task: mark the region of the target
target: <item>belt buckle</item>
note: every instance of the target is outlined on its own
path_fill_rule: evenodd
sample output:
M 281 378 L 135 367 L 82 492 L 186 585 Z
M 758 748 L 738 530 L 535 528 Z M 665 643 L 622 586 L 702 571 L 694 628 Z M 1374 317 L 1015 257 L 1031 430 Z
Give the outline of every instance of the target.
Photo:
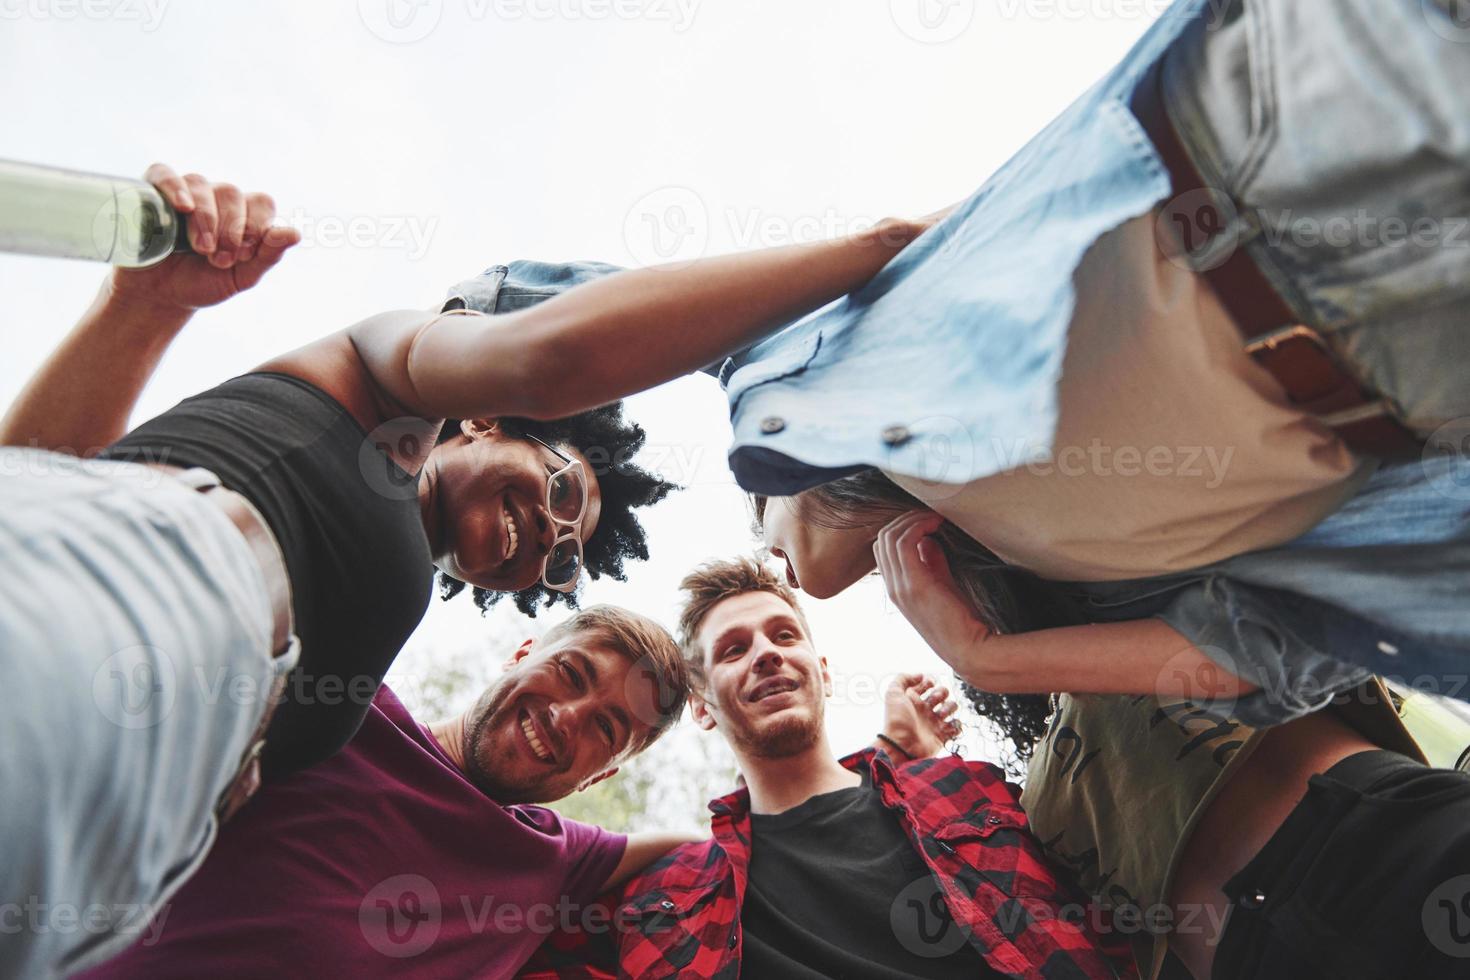
M 1367 397 L 1359 384 L 1340 363 L 1322 336 L 1310 326 L 1295 324 L 1271 331 L 1248 342 L 1244 351 L 1277 378 L 1294 406 L 1317 417 L 1329 427 L 1336 427 L 1335 417 L 1349 413 L 1353 416 L 1336 423 L 1340 425 L 1354 420 L 1387 412 L 1386 404 Z
M 1423 441 L 1406 426 L 1392 402 L 1367 391 L 1336 357 L 1319 332 L 1299 323 L 1272 331 L 1248 342 L 1244 350 L 1275 377 L 1295 408 L 1315 417 L 1321 424 L 1334 431 L 1355 453 L 1387 460 L 1416 459 L 1423 451 Z

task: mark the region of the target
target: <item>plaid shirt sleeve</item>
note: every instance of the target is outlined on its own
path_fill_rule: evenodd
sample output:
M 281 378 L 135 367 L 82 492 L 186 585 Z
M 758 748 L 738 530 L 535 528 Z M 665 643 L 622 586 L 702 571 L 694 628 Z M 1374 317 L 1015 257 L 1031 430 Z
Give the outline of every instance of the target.
M 678 847 L 628 884 L 617 912 L 623 925 L 620 934 L 620 976 L 633 978 L 691 976 L 734 980 L 739 971 L 737 926 L 739 906 L 734 876 L 724 850 L 713 840 Z
M 519 980 L 613 980 L 617 975 L 618 947 L 614 916 L 621 892 L 614 890 L 601 895 L 581 918 L 583 922 L 609 923 L 608 928 L 600 931 L 581 928 L 563 928 L 564 922 L 545 940 L 525 966 L 516 975 Z
M 942 883 L 952 916 L 964 925 L 990 965 L 1005 975 L 1043 980 L 1060 976 L 1101 980 L 1138 976 L 1128 942 L 1096 928 L 1096 919 L 1085 895 L 1059 876 L 1032 833 L 1019 800 L 1019 790 L 993 765 L 948 756 L 911 762 L 897 768 L 885 791 L 902 799 L 931 868 Z

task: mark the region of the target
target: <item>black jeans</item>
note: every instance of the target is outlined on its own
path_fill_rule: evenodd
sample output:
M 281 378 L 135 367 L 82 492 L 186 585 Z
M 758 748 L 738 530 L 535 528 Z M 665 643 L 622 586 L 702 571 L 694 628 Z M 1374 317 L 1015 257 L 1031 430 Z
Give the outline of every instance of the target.
M 1224 887 L 1233 905 L 1215 962 L 1215 980 L 1429 980 L 1470 977 L 1470 774 L 1428 768 L 1390 751 L 1371 751 L 1352 756 L 1310 781 L 1308 793 L 1258 855 Z

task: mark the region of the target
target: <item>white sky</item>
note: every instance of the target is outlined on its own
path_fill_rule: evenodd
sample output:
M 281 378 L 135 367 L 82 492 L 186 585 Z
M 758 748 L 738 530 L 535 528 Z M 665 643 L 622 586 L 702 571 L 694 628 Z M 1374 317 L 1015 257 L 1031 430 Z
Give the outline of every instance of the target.
M 632 265 L 830 235 L 889 214 L 923 214 L 963 197 L 1110 66 L 1166 6 L 1161 0 L 318 0 L 0 0 L 0 157 L 136 176 L 154 159 L 274 194 L 284 220 L 303 228 L 308 240 L 257 291 L 199 316 L 174 347 L 142 401 L 139 420 L 266 359 L 382 309 L 437 305 L 449 284 L 513 258 L 599 259 Z M 604 582 L 586 590 L 586 600 L 620 603 L 672 622 L 678 580 L 697 561 L 750 549 L 747 513 L 723 461 L 729 435 L 723 397 L 710 379 L 687 379 L 631 400 L 630 412 L 649 429 L 654 463 L 690 488 L 646 515 L 654 557 L 625 584 Z M 838 751 L 869 742 L 881 719 L 880 685 L 899 669 L 949 673 L 884 600 L 880 582 L 871 579 L 834 600 L 806 604 L 816 637 L 839 681 L 829 715 Z M 0 255 L 0 399 L 8 401 L 89 301 L 103 270 L 87 264 Z M 517 622 L 509 603 L 486 625 L 467 599 L 433 609 L 406 652 L 400 674 L 542 629 Z

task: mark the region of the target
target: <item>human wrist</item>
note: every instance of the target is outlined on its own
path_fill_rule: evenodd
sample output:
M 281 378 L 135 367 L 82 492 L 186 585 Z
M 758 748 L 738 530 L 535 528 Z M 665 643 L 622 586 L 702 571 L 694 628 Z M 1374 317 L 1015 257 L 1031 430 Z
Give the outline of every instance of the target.
M 951 648 L 957 652 L 953 657 L 942 656 L 950 665 L 960 679 L 976 688 L 997 693 L 1016 693 L 1012 688 L 1020 681 L 1023 665 L 1017 661 L 1018 651 L 1014 635 L 993 633 L 982 627 L 969 634 Z
M 168 343 L 191 319 L 195 311 L 150 294 L 146 290 L 127 286 L 125 282 L 119 280 L 119 270 L 113 270 L 112 274 L 105 279 L 94 302 L 91 312 L 95 318 L 106 320 L 111 328 L 138 332 L 141 339 Z
M 876 737 L 876 746 L 883 749 L 891 754 L 896 754 L 901 757 L 894 760 L 901 762 L 912 761 L 921 757 L 897 738 L 885 731 L 880 731 Z

